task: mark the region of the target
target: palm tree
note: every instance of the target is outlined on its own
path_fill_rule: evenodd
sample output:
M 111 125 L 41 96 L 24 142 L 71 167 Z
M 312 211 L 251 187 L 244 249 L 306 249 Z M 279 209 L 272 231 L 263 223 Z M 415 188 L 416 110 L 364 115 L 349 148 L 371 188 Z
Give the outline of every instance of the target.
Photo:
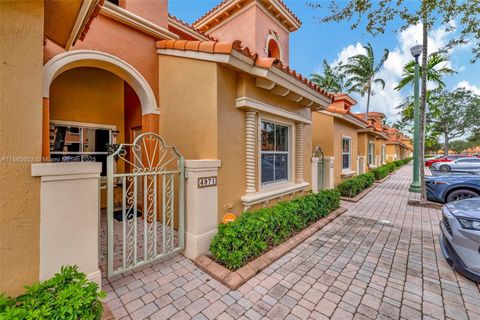
M 367 93 L 367 102 L 365 119 L 367 119 L 370 105 L 370 98 L 372 94 L 372 88 L 373 84 L 379 84 L 383 90 L 385 86 L 385 82 L 383 79 L 375 77 L 387 59 L 389 54 L 389 50 L 384 48 L 384 53 L 379 62 L 375 65 L 375 58 L 372 46 L 369 42 L 367 46 L 363 46 L 366 51 L 366 54 L 360 54 L 350 57 L 347 64 L 342 67 L 342 70 L 347 78 L 346 86 L 349 92 L 358 92 L 362 97 Z
M 313 73 L 310 77 L 311 81 L 329 92 L 334 93 L 339 93 L 343 91 L 344 87 L 344 83 L 345 77 L 340 71 L 341 65 L 332 67 L 324 58 L 323 63 L 323 75 L 318 73 Z
M 436 52 L 429 55 L 427 62 L 427 72 L 426 76 L 427 80 L 435 83 L 441 89 L 445 88 L 445 83 L 443 82 L 442 77 L 447 75 L 451 75 L 455 73 L 455 71 L 447 66 L 448 58 L 444 55 Z M 414 72 L 415 62 L 416 61 L 412 60 L 404 66 L 403 73 L 403 77 L 395 88 L 396 90 L 400 90 L 407 85 L 413 85 L 414 79 Z M 422 76 L 422 68 L 423 67 L 419 66 L 420 76 Z

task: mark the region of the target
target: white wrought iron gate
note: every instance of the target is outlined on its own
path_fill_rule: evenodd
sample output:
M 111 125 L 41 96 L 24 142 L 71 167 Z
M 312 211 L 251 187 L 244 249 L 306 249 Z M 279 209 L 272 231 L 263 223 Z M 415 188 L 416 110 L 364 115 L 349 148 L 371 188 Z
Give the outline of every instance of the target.
M 121 144 L 116 151 L 107 157 L 107 226 L 108 256 L 107 273 L 109 277 L 133 268 L 161 258 L 178 251 L 184 249 L 184 185 L 185 181 L 184 160 L 174 146 L 167 146 L 162 138 L 154 133 L 143 133 L 135 138 L 133 144 Z

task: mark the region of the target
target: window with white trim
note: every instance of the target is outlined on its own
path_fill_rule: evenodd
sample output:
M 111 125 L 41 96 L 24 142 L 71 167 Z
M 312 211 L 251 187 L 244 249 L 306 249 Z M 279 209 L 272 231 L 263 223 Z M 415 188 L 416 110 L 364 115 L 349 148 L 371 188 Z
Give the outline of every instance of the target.
M 101 176 L 106 176 L 106 160 L 108 155 L 107 146 L 112 143 L 113 139 L 112 128 L 106 127 L 87 126 L 76 123 L 61 122 L 57 122 L 50 123 L 50 155 L 51 161 L 56 162 L 102 162 L 102 168 Z
M 264 185 L 289 180 L 289 147 L 290 129 L 288 126 L 261 120 L 261 184 Z
M 386 149 L 385 145 L 382 145 L 381 148 L 381 162 L 382 164 L 385 163 L 386 157 Z
M 351 169 L 351 138 L 347 137 L 343 137 L 342 140 L 342 170 L 347 170 Z
M 373 142 L 369 141 L 368 144 L 368 154 L 367 159 L 369 167 L 370 166 L 374 164 L 375 145 Z

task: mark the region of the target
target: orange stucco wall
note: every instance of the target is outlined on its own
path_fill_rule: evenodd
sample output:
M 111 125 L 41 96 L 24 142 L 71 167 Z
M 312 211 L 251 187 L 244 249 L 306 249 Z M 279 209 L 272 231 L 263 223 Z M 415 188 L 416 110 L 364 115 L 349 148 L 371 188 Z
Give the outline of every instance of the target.
M 351 170 L 358 173 L 357 164 L 358 149 L 357 144 L 358 143 L 357 136 L 357 130 L 358 128 L 345 121 L 335 119 L 334 124 L 334 136 L 333 140 L 335 161 L 334 166 L 334 184 L 336 185 L 346 178 L 342 176 L 342 139 L 345 135 L 351 138 Z
M 150 85 L 158 101 L 158 61 L 155 43 L 155 39 L 141 32 L 110 19 L 100 14 L 92 23 L 85 41 L 78 41 L 71 50 L 87 49 L 92 50 L 96 50 L 109 53 L 125 61 L 130 64 L 138 71 L 139 71 Z M 56 55 L 65 51 L 64 50 L 48 40 L 44 50 L 44 63 Z
M 42 94 L 41 90 L 42 68 L 42 51 L 44 2 L 40 0 L 36 1 L 8 1 L 0 1 L 0 163 L 0 292 L 9 295 L 17 295 L 23 291 L 23 286 L 38 280 L 39 272 L 40 179 L 31 177 L 31 163 L 41 161 L 42 111 Z
M 317 112 L 312 112 L 312 154 L 317 145 L 319 146 L 323 152 L 324 156 L 333 157 L 334 155 L 334 147 L 333 143 L 334 135 L 334 120 L 332 116 L 323 113 Z
M 119 0 L 119 5 L 123 8 L 153 23 L 166 29 L 168 28 L 168 0 Z
M 289 64 L 289 33 L 274 19 L 260 8 L 260 4 L 251 6 L 247 9 L 231 18 L 209 33 L 211 35 L 219 40 L 226 41 L 241 40 L 243 45 L 248 47 L 252 51 L 257 53 L 261 56 L 266 57 L 265 49 L 267 42 L 267 38 L 270 33 L 270 30 L 274 30 L 278 34 L 279 38 L 277 41 L 281 50 L 282 56 L 282 62 Z

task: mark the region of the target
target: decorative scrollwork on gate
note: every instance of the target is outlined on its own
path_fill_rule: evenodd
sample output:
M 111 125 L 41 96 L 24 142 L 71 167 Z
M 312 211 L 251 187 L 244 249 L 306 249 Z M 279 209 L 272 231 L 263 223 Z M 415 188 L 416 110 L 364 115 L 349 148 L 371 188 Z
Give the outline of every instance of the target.
M 184 160 L 174 146 L 168 146 L 160 136 L 154 133 L 144 133 L 135 138 L 133 144 L 121 144 L 107 159 L 108 201 L 107 205 L 108 237 L 108 272 L 109 276 L 132 268 L 179 250 L 183 248 L 184 224 Z M 116 215 L 116 219 L 121 216 L 119 223 L 114 221 L 114 187 L 122 187 L 121 215 Z M 121 246 L 112 242 L 114 238 L 123 240 Z M 113 236 L 119 229 L 122 237 Z M 120 261 L 119 265 L 114 265 L 114 261 Z M 121 248 L 115 252 L 114 248 Z M 178 213 L 178 219 L 174 218 Z

